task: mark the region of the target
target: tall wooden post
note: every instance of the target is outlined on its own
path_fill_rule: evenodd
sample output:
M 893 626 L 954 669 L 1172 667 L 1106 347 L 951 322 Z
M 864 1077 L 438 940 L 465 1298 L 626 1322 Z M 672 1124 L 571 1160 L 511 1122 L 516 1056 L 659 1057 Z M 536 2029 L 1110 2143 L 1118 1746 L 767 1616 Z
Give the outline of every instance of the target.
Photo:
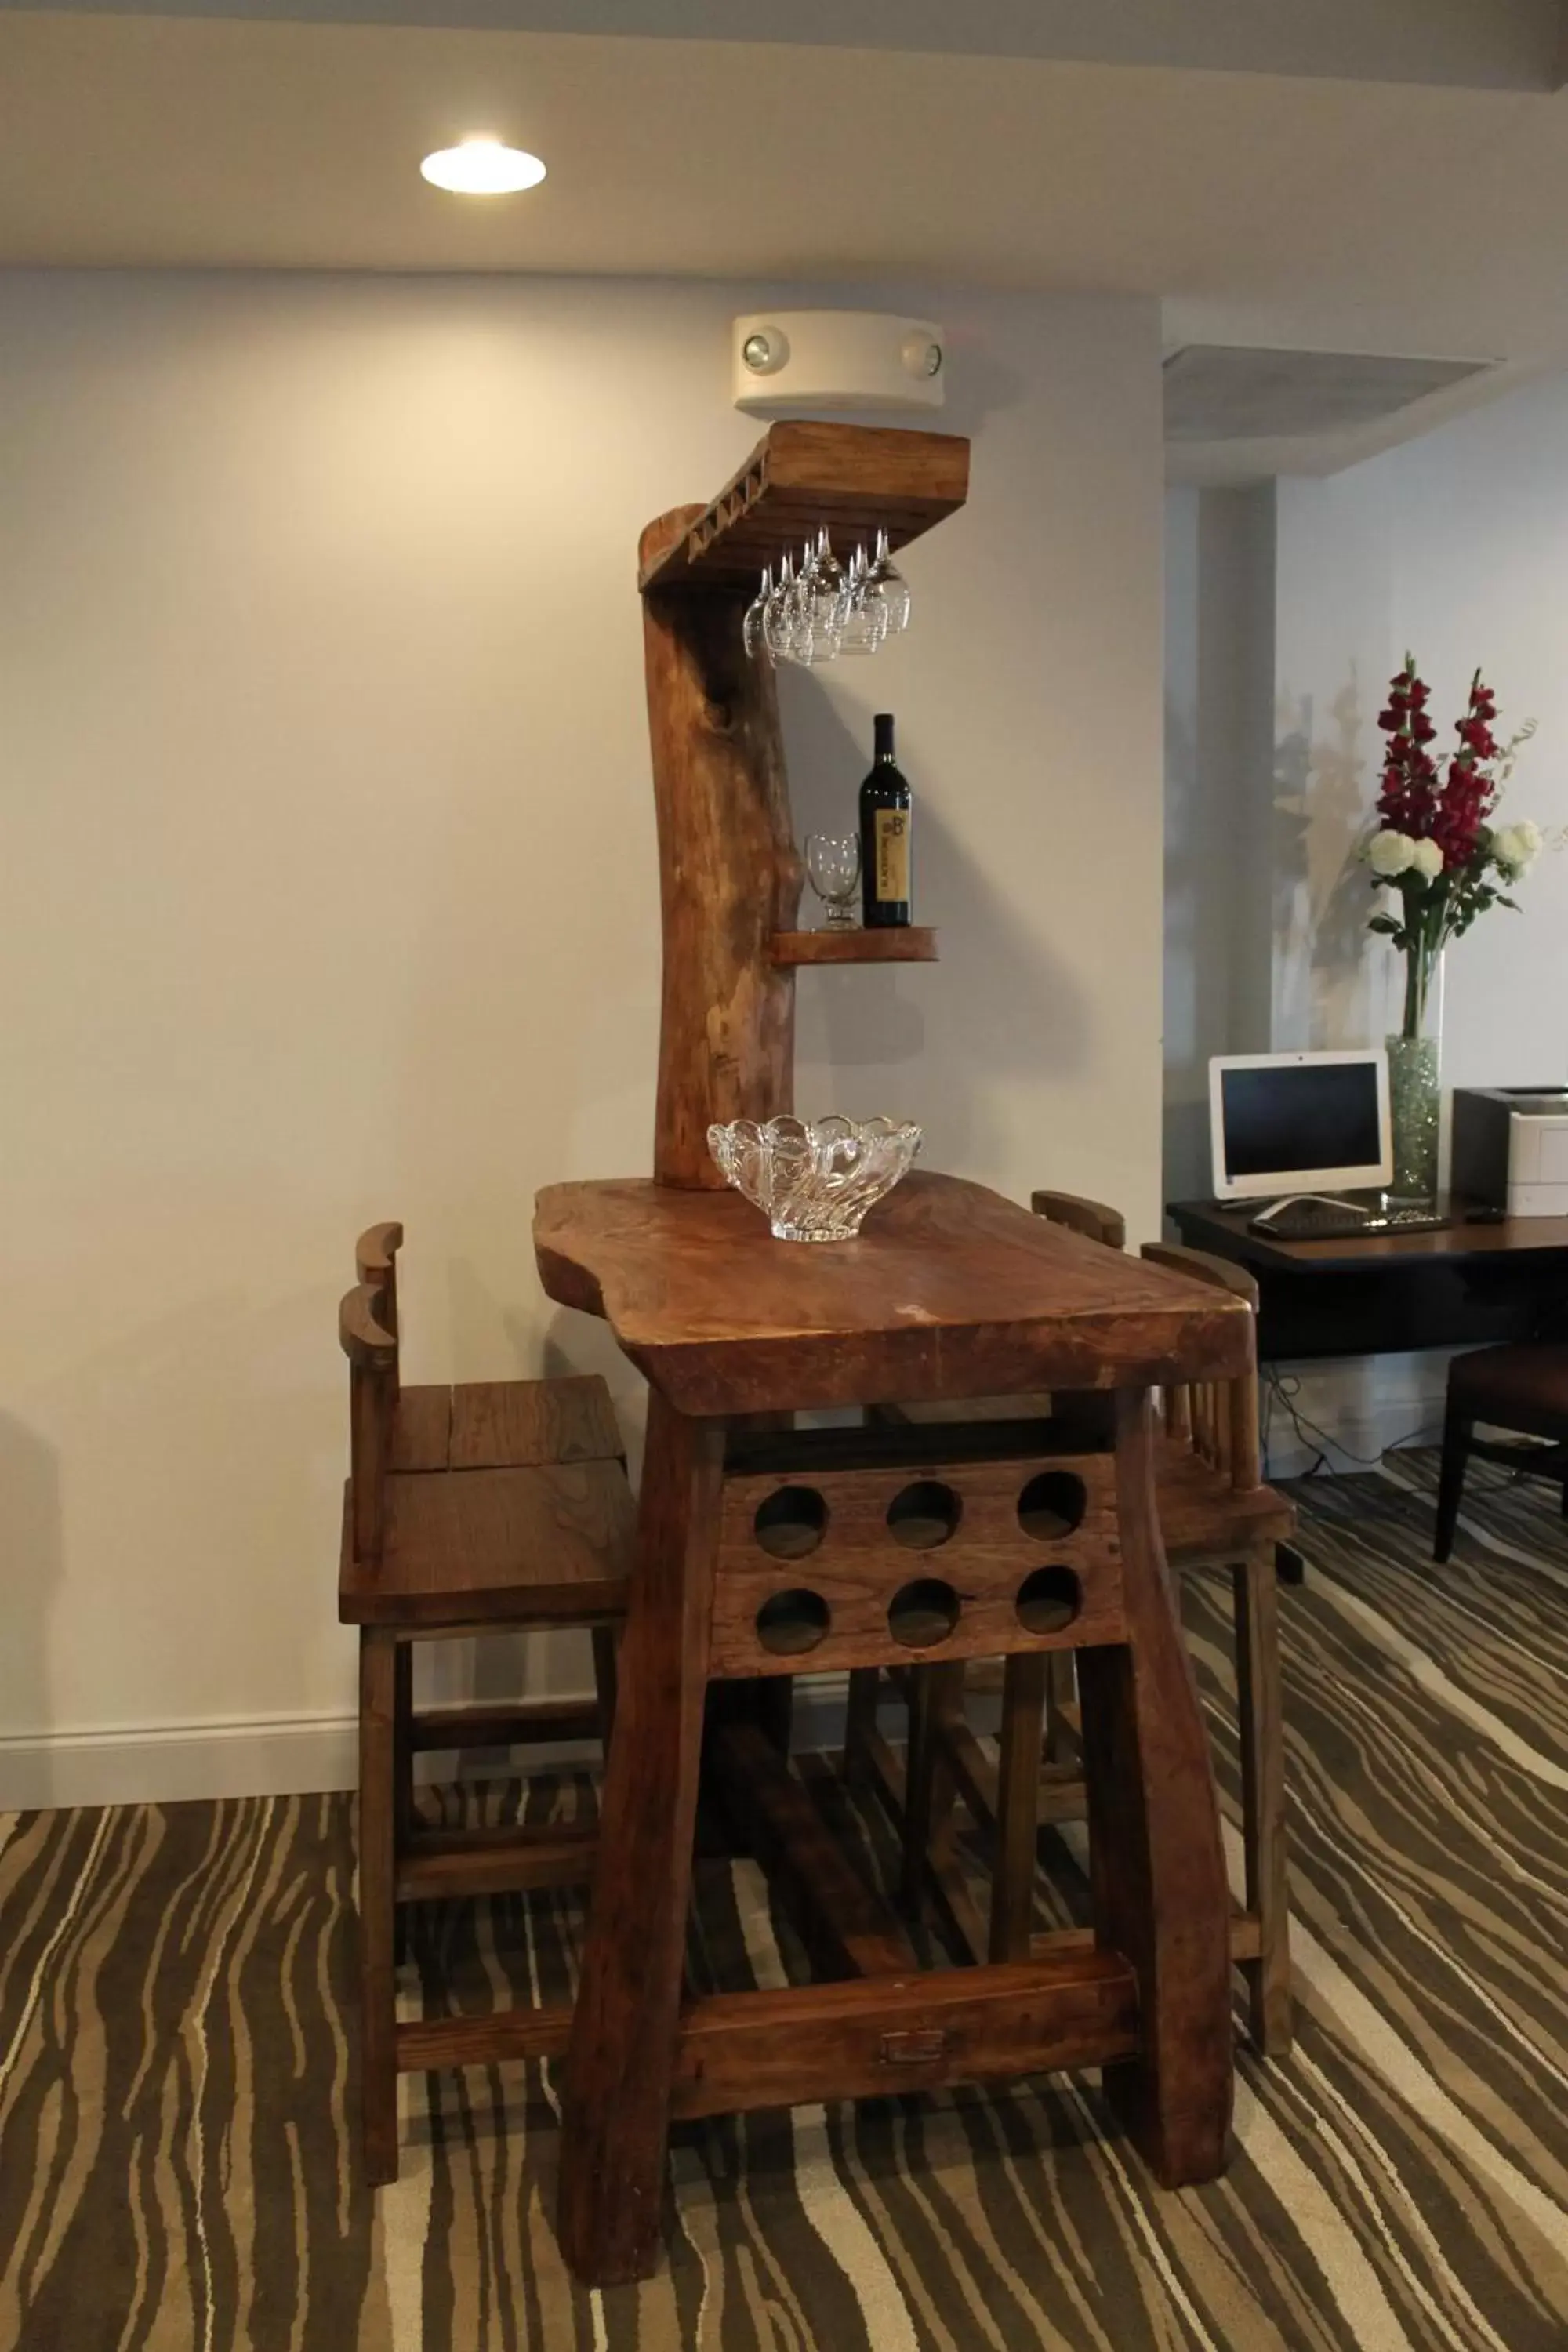
M 691 1189 L 723 1188 L 706 1145 L 709 1124 L 744 1117 L 763 1120 L 793 1109 L 795 966 L 803 961 L 933 961 L 936 939 L 929 930 L 800 934 L 795 931 L 801 887 L 772 665 L 745 656 L 742 622 L 763 565 L 826 526 L 846 548 L 885 532 L 895 551 L 965 503 L 970 446 L 961 436 L 788 418 L 776 422 L 715 500 L 670 511 L 646 528 L 638 551 L 660 866 L 664 962 L 654 1172 L 658 1182 Z
M 708 1126 L 741 1118 L 764 1120 L 793 1108 L 795 973 L 772 961 L 772 935 L 793 927 L 801 888 L 772 666 L 744 654 L 741 623 L 751 591 L 728 583 L 695 589 L 652 586 L 644 592 L 646 665 L 661 879 L 663 974 L 654 1169 L 656 1181 L 681 1187 L 722 1189 L 724 1181 L 708 1151 Z M 639 551 L 645 574 L 705 509 L 695 507 L 675 510 L 647 527 Z

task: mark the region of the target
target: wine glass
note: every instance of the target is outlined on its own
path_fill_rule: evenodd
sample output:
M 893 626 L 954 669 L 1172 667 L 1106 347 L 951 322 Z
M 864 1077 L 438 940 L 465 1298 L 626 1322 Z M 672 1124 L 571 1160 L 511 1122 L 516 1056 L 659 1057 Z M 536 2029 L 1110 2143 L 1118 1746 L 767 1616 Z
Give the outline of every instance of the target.
M 838 641 L 848 610 L 848 591 L 844 569 L 833 553 L 826 527 L 820 528 L 815 550 L 808 548 L 797 584 L 797 656 L 805 662 L 831 657 L 838 651 Z
M 742 627 L 742 639 L 744 650 L 748 656 L 754 659 L 764 647 L 764 630 L 767 610 L 773 590 L 772 564 L 763 567 L 758 593 L 744 614 Z
M 874 600 L 886 615 L 886 634 L 897 635 L 908 626 L 911 598 L 908 583 L 891 562 L 887 530 L 879 530 L 875 556 L 865 578 L 864 597 L 868 604 Z
M 795 658 L 795 580 L 792 555 L 785 553 L 782 559 L 778 574 L 765 605 L 762 625 L 763 641 L 773 664 Z
M 857 928 L 850 906 L 860 881 L 860 845 L 858 837 L 812 834 L 804 845 L 806 871 L 814 891 L 826 908 L 825 929 L 835 930 Z
M 879 600 L 867 598 L 866 586 L 869 564 L 864 545 L 857 545 L 847 573 L 847 614 L 839 635 L 838 652 L 847 656 L 868 656 L 877 653 L 886 633 L 886 614 Z
M 759 590 L 742 617 L 742 638 L 746 654 L 754 659 L 764 651 L 774 666 L 787 661 L 809 667 L 834 659 L 841 653 L 864 656 L 878 651 L 888 636 L 907 628 L 911 601 L 909 584 L 891 561 L 887 529 L 879 530 L 872 556 L 859 544 L 847 566 L 835 556 L 826 525 L 804 543 L 798 561 L 789 552 L 763 571 Z

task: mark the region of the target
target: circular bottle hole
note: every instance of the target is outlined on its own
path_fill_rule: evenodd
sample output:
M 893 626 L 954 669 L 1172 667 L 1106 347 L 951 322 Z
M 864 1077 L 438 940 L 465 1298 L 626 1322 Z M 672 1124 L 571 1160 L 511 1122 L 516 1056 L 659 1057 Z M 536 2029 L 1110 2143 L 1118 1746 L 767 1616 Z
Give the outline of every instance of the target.
M 805 1588 L 785 1591 L 773 1595 L 756 1613 L 755 1628 L 760 1645 L 773 1655 L 797 1655 L 816 1648 L 825 1637 L 830 1625 L 830 1611 L 822 1595 Z
M 807 1486 L 785 1486 L 767 1497 L 757 1509 L 752 1526 L 758 1545 L 773 1558 L 789 1560 L 801 1559 L 815 1551 L 823 1540 L 828 1519 L 828 1507 L 822 1494 Z
M 960 1498 L 951 1488 L 938 1481 L 918 1481 L 903 1488 L 894 1498 L 887 1512 L 887 1524 L 895 1540 L 909 1549 L 929 1549 L 939 1548 L 950 1539 L 959 1526 L 963 1507 Z
M 889 1633 L 903 1647 L 924 1650 L 937 1645 L 950 1635 L 958 1622 L 961 1603 L 952 1586 L 938 1579 L 921 1579 L 905 1585 L 895 1594 L 888 1608 Z
M 1038 1569 L 1025 1579 L 1016 1594 L 1016 1610 L 1020 1623 L 1032 1634 L 1047 1634 L 1062 1631 L 1077 1618 L 1082 1602 L 1079 1578 L 1067 1567 L 1053 1566 Z
M 1051 1541 L 1074 1532 L 1081 1524 L 1087 1508 L 1087 1492 L 1083 1480 L 1072 1472 L 1045 1471 L 1029 1479 L 1018 1498 L 1017 1516 L 1025 1533 L 1037 1541 Z

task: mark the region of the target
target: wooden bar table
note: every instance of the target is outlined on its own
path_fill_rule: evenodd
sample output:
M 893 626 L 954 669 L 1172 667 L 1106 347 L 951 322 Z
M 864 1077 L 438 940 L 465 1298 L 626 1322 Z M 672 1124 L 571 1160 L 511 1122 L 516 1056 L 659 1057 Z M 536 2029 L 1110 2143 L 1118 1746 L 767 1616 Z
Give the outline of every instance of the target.
M 858 1241 L 825 1246 L 783 1244 L 739 1194 L 638 1180 L 555 1185 L 538 1196 L 534 1242 L 543 1286 L 554 1300 L 603 1318 L 651 1388 L 637 1549 L 585 1949 L 565 2077 L 558 2229 L 567 2261 L 584 2282 L 603 2285 L 647 2275 L 658 2260 L 668 2129 L 672 2118 L 901 2091 L 1070 2066 L 1103 2066 L 1109 2101 L 1161 2182 L 1211 2179 L 1223 2166 L 1230 2110 L 1229 1905 L 1208 1747 L 1153 1514 L 1149 1387 L 1238 1373 L 1253 1343 L 1243 1304 L 1066 1233 L 971 1182 L 916 1172 L 872 1212 Z M 1078 1651 L 1091 1843 L 1092 1931 L 1036 1938 L 1029 1962 L 921 1972 L 898 1922 L 856 1875 L 757 1720 L 731 1710 L 721 1756 L 816 1918 L 807 1944 L 830 1981 L 747 1994 L 689 1995 L 682 1965 L 709 1685 L 862 1665 Z M 1072 1425 L 919 1423 L 898 1429 L 766 1430 L 756 1420 L 816 1407 L 965 1399 L 1042 1389 L 1109 1392 L 1103 1446 Z
M 964 506 L 971 448 L 955 436 L 790 419 L 777 422 L 717 497 L 649 522 L 638 545 L 664 960 L 652 1180 L 554 1186 L 539 1196 L 534 1235 L 543 1286 L 555 1300 L 602 1317 L 651 1387 L 637 1550 L 563 2112 L 559 2232 L 569 2263 L 592 2284 L 637 2279 L 655 2265 L 670 2119 L 1072 2066 L 1104 2065 L 1110 2099 L 1162 2181 L 1201 2181 L 1222 2166 L 1230 2105 L 1229 1912 L 1209 1755 L 1153 1518 L 1148 1388 L 1239 1372 L 1253 1342 L 1243 1305 L 1060 1230 L 974 1185 L 924 1172 L 907 1178 L 847 1244 L 782 1244 L 713 1165 L 710 1125 L 791 1112 L 796 977 L 816 964 L 934 963 L 933 930 L 801 931 L 800 874 L 772 664 L 746 656 L 742 621 L 763 566 L 828 527 L 843 552 L 884 532 L 896 551 Z M 1026 1673 L 1065 1646 L 1079 1652 L 1092 1846 L 1093 1932 L 1035 1939 L 1028 1962 L 922 1973 L 902 1925 L 856 1873 L 784 1758 L 790 1675 L 1000 1654 Z M 818 1982 L 776 1992 L 688 1997 L 681 1969 L 704 1735 L 719 1784 L 802 1920 Z M 1103 1392 L 1103 1421 L 796 1431 L 801 1409 L 1026 1393 L 1043 1388 Z

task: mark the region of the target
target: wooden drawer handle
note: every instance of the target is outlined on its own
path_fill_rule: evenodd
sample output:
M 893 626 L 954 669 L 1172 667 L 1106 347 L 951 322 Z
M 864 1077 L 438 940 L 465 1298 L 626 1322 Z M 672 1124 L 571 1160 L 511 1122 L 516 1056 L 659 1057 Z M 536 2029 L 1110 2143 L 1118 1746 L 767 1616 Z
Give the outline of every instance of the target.
M 893 2031 L 881 2037 L 879 2053 L 881 2063 L 891 2065 L 926 2064 L 939 2062 L 946 2053 L 948 2036 L 942 2029 Z

